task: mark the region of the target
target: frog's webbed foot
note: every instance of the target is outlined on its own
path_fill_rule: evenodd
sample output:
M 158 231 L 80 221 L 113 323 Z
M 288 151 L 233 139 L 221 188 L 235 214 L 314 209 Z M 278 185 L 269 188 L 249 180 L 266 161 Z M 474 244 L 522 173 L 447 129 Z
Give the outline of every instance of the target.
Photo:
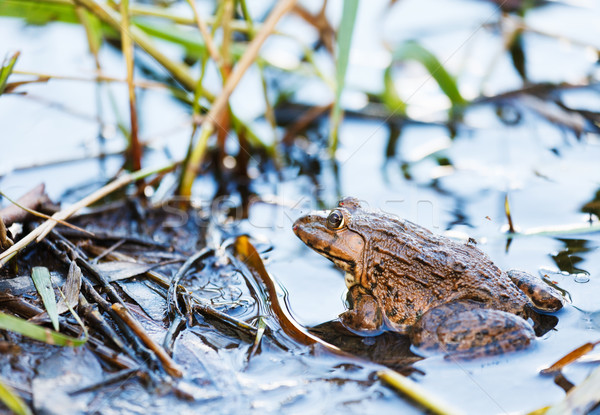
M 360 286 L 356 285 L 349 289 L 347 299 L 350 309 L 339 315 L 340 321 L 344 327 L 354 333 L 364 336 L 372 336 L 381 333 L 383 325 L 383 316 L 380 308 L 374 297 Z
M 497 310 L 485 309 L 478 302 L 466 300 L 445 304 L 427 311 L 411 329 L 410 336 L 412 345 L 425 351 L 436 351 L 444 353 L 449 357 L 466 359 L 484 356 L 489 356 L 522 349 L 528 346 L 535 337 L 533 329 L 524 319 L 513 314 Z
M 540 278 L 523 271 L 515 270 L 508 270 L 507 274 L 514 284 L 529 297 L 533 306 L 536 311 L 549 312 L 559 311 L 563 306 L 563 298 L 559 291 L 547 284 Z

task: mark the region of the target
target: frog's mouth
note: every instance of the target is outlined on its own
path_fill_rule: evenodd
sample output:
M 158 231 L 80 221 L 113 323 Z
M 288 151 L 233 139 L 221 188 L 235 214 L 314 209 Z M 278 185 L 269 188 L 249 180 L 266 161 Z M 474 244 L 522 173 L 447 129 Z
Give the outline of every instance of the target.
M 348 287 L 360 283 L 360 278 L 362 274 L 363 253 L 365 245 L 364 239 L 357 233 L 352 231 L 346 227 L 339 229 L 333 230 L 327 227 L 327 211 L 318 211 L 299 218 L 293 225 L 294 233 L 307 245 L 311 248 L 332 261 L 335 265 L 346 272 L 345 282 Z

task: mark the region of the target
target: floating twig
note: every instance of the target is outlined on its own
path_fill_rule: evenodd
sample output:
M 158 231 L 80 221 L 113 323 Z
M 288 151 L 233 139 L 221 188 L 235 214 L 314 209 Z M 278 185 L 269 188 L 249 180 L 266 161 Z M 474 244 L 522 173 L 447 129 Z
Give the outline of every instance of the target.
M 154 352 L 162 363 L 167 373 L 174 377 L 178 378 L 183 376 L 183 373 L 179 365 L 174 362 L 167 352 L 150 337 L 142 326 L 129 312 L 126 307 L 125 307 L 117 303 L 112 305 L 112 309 L 124 320 L 133 331 L 144 343 L 144 344 Z
M 573 350 L 558 360 L 550 366 L 540 371 L 541 374 L 545 375 L 549 375 L 554 374 L 559 371 L 563 369 L 567 365 L 572 363 L 581 357 L 593 350 L 596 345 L 600 344 L 600 339 L 599 341 L 586 343 L 579 347 Z
M 139 372 L 139 368 L 128 368 L 116 373 L 110 375 L 106 377 L 100 381 L 80 388 L 67 393 L 72 396 L 83 393 L 90 392 L 115 383 L 121 381 L 126 380 L 135 376 Z
M 377 372 L 378 377 L 394 388 L 421 405 L 428 410 L 439 415 L 462 414 L 463 412 L 453 408 L 446 402 L 435 396 L 408 378 L 390 369 L 386 369 Z
M 89 337 L 88 344 L 92 351 L 102 359 L 115 367 L 119 369 L 123 369 L 138 368 L 139 364 L 130 358 L 117 352 L 106 346 L 100 341 L 91 337 Z
M 157 363 L 155 355 L 150 352 L 141 342 L 139 338 L 135 335 L 129 327 L 111 307 L 111 304 L 98 293 L 87 276 L 82 275 L 82 293 L 89 298 L 105 311 L 111 315 L 123 334 L 131 343 L 147 362 Z M 68 249 L 69 255 L 65 252 L 61 251 L 54 243 L 46 239 L 43 242 L 57 258 L 70 265 L 71 261 L 70 257 L 73 257 L 79 266 L 94 277 L 105 289 L 109 298 L 114 302 L 124 305 L 123 301 L 115 290 L 92 265 L 78 254 L 75 247 L 67 240 L 63 239 L 59 241 Z M 122 350 L 126 352 L 132 359 L 139 359 L 135 350 L 124 342 L 119 342 Z M 52 237 L 60 238 L 60 235 L 54 232 Z M 112 338 L 117 338 L 117 335 Z
M 170 282 L 167 299 L 168 310 L 169 314 L 173 316 L 177 314 L 184 317 L 184 313 L 179 308 L 177 301 L 177 292 L 180 282 L 183 277 L 195 262 L 215 251 L 209 248 L 205 248 L 188 258 L 173 277 Z
M 0 292 L 0 308 L 8 310 L 18 315 L 27 319 L 43 313 L 43 310 L 27 302 L 23 298 L 4 292 Z
M 193 304 L 193 311 L 198 312 L 206 317 L 207 316 L 216 319 L 241 332 L 250 338 L 256 337 L 257 333 L 257 328 L 241 320 L 235 318 L 219 311 L 205 304 L 198 298 L 194 296 L 190 297 L 195 300 L 195 304 Z
M 178 334 L 180 333 L 186 324 L 186 319 L 179 314 L 175 314 L 173 320 L 168 328 L 167 332 L 165 333 L 165 337 L 163 343 L 163 347 L 168 354 L 172 355 L 174 344 Z
M 90 324 L 95 329 L 102 333 L 106 338 L 108 340 L 116 346 L 119 350 L 123 351 L 132 357 L 135 356 L 133 352 L 123 341 L 117 333 L 97 309 L 97 307 L 91 305 L 81 293 L 79 300 L 80 303 L 79 308 L 81 313 Z
M 192 307 L 194 311 L 199 313 L 206 317 L 213 318 L 220 321 L 250 337 L 255 337 L 257 332 L 257 328 L 218 310 L 204 303 L 204 301 L 192 293 L 190 293 L 182 286 L 179 283 L 185 274 L 195 262 L 214 251 L 206 247 L 191 257 L 182 265 L 173 278 L 169 281 L 160 273 L 150 270 L 145 273 L 152 280 L 164 288 L 168 289 L 167 301 L 169 312 L 173 317 L 173 321 L 167 332 L 163 346 L 167 352 L 171 352 L 176 335 L 181 329 L 186 320 L 186 315 L 179 308 L 177 301 L 177 295 L 182 293 L 190 298 L 193 302 Z M 133 261 L 135 258 L 116 252 L 114 252 L 106 256 L 112 260 Z M 93 253 L 98 251 L 91 246 Z

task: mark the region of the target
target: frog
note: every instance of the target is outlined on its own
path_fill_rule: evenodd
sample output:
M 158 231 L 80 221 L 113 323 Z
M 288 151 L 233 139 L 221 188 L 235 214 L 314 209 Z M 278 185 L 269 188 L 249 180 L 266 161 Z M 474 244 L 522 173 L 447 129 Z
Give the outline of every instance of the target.
M 345 197 L 331 211 L 316 211 L 298 218 L 293 225 L 293 231 L 304 244 L 330 260 L 345 273 L 347 310 L 338 316 L 342 325 L 351 332 L 363 336 L 375 336 L 387 330 L 394 331 L 407 335 L 415 349 L 425 352 L 442 352 L 447 356 L 469 358 L 495 355 L 528 348 L 536 338 L 533 324 L 535 315 L 555 313 L 563 307 L 564 300 L 560 292 L 537 277 L 524 271 L 515 270 L 503 271 L 471 240 L 465 243 L 434 233 L 422 226 L 381 211 L 369 209 L 366 204 L 354 197 Z

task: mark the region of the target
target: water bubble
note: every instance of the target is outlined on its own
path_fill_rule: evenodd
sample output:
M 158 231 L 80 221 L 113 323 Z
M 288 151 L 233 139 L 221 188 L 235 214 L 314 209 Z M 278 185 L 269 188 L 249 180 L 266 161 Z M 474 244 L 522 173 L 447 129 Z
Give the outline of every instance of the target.
M 585 273 L 579 273 L 574 275 L 574 281 L 578 283 L 585 283 L 589 282 L 590 279 L 589 274 Z

